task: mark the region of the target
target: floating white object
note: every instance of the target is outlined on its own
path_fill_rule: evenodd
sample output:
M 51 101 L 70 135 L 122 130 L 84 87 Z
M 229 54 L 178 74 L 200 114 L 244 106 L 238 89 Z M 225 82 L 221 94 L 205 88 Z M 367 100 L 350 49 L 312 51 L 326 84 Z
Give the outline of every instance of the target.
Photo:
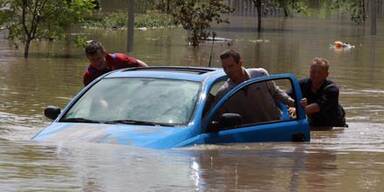
M 345 42 L 339 41 L 334 41 L 334 43 L 330 45 L 330 47 L 336 50 L 348 50 L 354 48 L 355 48 L 355 46 Z

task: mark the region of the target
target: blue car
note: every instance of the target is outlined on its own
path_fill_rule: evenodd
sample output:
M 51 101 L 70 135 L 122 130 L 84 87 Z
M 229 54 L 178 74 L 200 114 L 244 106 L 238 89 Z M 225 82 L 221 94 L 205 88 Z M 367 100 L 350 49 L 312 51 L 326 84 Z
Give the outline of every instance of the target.
M 298 102 L 302 97 L 297 79 L 291 74 L 277 74 L 248 80 L 236 86 L 219 98 L 215 98 L 218 90 L 228 78 L 222 69 L 197 67 L 149 67 L 147 68 L 135 68 L 116 70 L 99 77 L 79 92 L 63 110 L 56 107 L 49 107 L 45 109 L 45 116 L 55 121 L 36 134 L 32 139 L 38 141 L 73 141 L 121 144 L 160 149 L 205 144 L 243 143 L 250 142 L 277 142 L 310 141 L 310 131 L 304 111 Z M 242 114 L 221 111 L 222 107 L 231 100 L 232 96 L 242 91 L 249 86 L 258 86 L 267 83 L 272 83 L 280 89 L 288 92 L 295 101 L 292 114 L 288 112 L 288 106 L 276 100 L 276 105 L 281 113 L 280 118 L 272 121 L 242 122 Z

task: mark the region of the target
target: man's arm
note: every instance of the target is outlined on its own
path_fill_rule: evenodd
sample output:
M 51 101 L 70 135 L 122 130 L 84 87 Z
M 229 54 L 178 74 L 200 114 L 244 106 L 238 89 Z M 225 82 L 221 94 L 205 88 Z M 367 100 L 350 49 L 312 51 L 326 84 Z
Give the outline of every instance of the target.
M 306 114 L 309 115 L 319 112 L 320 112 L 320 106 L 319 104 L 315 102 L 316 103 L 312 103 L 308 105 L 307 100 L 308 99 L 304 98 L 300 101 L 300 103 L 304 109 Z
M 219 100 L 230 90 L 228 87 L 229 86 L 227 82 L 225 82 L 219 89 L 215 96 L 211 106 L 212 106 L 216 105 Z M 226 105 L 224 104 L 219 110 L 214 119 L 218 120 L 217 119 L 224 113 L 227 112 Z
M 281 101 L 285 104 L 290 107 L 294 107 L 295 105 L 295 101 L 286 93 L 277 86 L 274 81 L 268 81 L 267 84 L 268 88 L 272 95 L 276 103 L 277 102 Z
M 138 59 L 136 59 L 138 67 L 148 67 L 148 65 L 144 62 Z
M 319 112 L 320 112 L 320 107 L 317 103 L 313 103 L 311 104 L 306 106 L 305 109 L 306 114 L 311 115 L 309 114 L 313 114 Z
M 338 99 L 339 91 L 338 87 L 333 84 L 331 84 L 326 87 L 325 87 L 321 97 L 314 102 L 310 104 L 307 103 L 307 99 L 305 98 L 303 98 L 300 102 L 303 107 L 304 107 L 306 114 L 310 115 L 311 114 L 316 113 L 322 111 L 320 110 L 326 111 L 334 106 L 338 105 Z
M 113 55 L 112 60 L 113 65 L 110 67 L 114 70 L 117 69 L 135 67 L 148 67 L 148 65 L 144 62 L 134 57 L 127 55 L 123 53 L 115 53 L 111 55 Z
M 273 81 L 267 81 L 266 83 L 269 91 L 270 91 L 271 94 L 276 103 L 280 101 L 282 101 L 282 102 L 290 107 L 294 107 L 295 103 L 293 99 L 286 93 L 279 88 Z M 258 68 L 257 71 L 263 75 L 261 76 L 269 76 L 269 75 L 268 71 L 263 68 Z
M 88 85 L 93 79 L 89 72 L 90 71 L 85 71 L 83 75 L 83 82 L 84 86 Z
M 335 84 L 330 84 L 324 88 L 324 90 L 320 98 L 315 101 L 318 104 L 321 111 L 328 111 L 334 107 L 338 105 L 339 89 Z

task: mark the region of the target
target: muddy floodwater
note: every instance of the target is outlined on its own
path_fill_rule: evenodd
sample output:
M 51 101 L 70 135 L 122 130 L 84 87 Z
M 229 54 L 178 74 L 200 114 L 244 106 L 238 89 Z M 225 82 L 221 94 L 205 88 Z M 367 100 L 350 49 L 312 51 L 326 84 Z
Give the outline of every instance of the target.
M 54 142 L 56 143 L 38 143 L 30 141 L 31 136 L 51 122 L 42 115 L 43 109 L 49 105 L 64 106 L 82 87 L 82 74 L 87 64 L 83 50 L 63 41 L 41 42 L 32 44 L 29 60 L 23 58 L 22 48 L 18 49 L 4 38 L 5 34 L 0 34 L 0 191 L 312 191 L 383 191 L 384 185 L 384 20 L 378 20 L 378 35 L 372 37 L 369 33 L 369 26 L 360 26 L 352 24 L 349 20 L 335 20 L 300 18 L 279 19 L 275 18 L 263 20 L 265 29 L 262 34 L 256 34 L 256 19 L 249 17 L 233 17 L 230 25 L 215 26 L 218 37 L 230 38 L 232 42 L 217 43 L 213 45 L 213 66 L 220 67 L 218 54 L 229 47 L 239 50 L 247 67 L 264 67 L 271 73 L 294 73 L 299 78 L 306 76 L 311 58 L 318 56 L 324 57 L 330 60 L 330 78 L 340 86 L 340 100 L 346 111 L 349 128 L 311 132 L 311 141 L 307 143 L 270 143 L 219 145 L 205 145 L 186 148 L 166 150 L 156 150 L 109 144 Z M 169 29 L 151 29 L 144 31 L 136 31 L 133 55 L 153 66 L 173 65 L 178 66 L 207 66 L 212 44 L 207 42 L 196 49 L 185 44 L 186 33 L 177 27 Z M 125 51 L 126 43 L 126 32 L 122 30 L 103 30 L 82 30 L 90 36 L 103 42 L 108 51 Z M 355 48 L 340 50 L 335 50 L 329 47 L 336 39 L 352 44 Z

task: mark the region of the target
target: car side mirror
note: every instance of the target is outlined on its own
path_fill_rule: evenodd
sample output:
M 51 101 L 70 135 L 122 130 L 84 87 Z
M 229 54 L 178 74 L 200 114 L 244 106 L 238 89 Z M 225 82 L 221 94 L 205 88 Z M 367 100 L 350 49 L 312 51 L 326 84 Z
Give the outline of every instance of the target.
M 44 109 L 44 115 L 48 118 L 52 120 L 54 120 L 58 117 L 61 112 L 61 109 L 59 107 L 53 106 L 48 106 L 48 107 Z
M 207 131 L 208 132 L 212 133 L 219 132 L 220 129 L 218 121 L 211 121 L 209 125 Z
M 220 127 L 223 128 L 231 128 L 235 127 L 239 125 L 241 125 L 242 121 L 242 116 L 240 114 L 236 113 L 225 113 L 223 114 L 222 114 L 219 120 Z
M 223 129 L 237 127 L 235 126 L 241 125 L 242 121 L 242 118 L 240 114 L 234 113 L 225 113 L 220 116 L 219 121 L 212 121 L 209 126 L 208 128 L 208 132 L 218 132 Z

